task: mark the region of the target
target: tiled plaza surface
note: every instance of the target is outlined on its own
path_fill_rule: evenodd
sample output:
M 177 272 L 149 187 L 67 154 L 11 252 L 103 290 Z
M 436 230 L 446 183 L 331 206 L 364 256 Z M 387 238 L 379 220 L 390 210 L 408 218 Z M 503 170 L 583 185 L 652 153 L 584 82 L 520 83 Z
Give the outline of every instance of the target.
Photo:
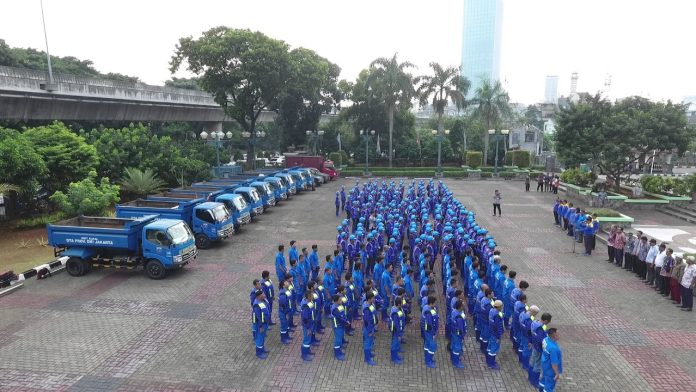
M 501 371 L 489 371 L 471 333 L 466 339 L 465 370 L 455 370 L 450 364 L 443 335 L 438 339 L 437 369 L 426 369 L 417 324 L 408 327 L 403 366 L 389 363 L 389 338 L 383 324 L 377 339 L 375 368 L 364 364 L 359 328 L 349 342 L 346 362 L 333 360 L 330 329 L 323 336 L 313 363 L 300 360 L 301 332 L 296 332 L 292 345 L 280 345 L 277 325 L 267 338 L 268 360 L 255 359 L 249 323 L 249 293 L 251 282 L 265 269 L 272 270 L 277 244 L 297 240 L 301 248 L 316 243 L 323 256 L 332 245 L 337 220 L 333 214 L 333 193 L 342 184 L 353 184 L 353 180 L 342 180 L 295 197 L 268 212 L 231 239 L 203 252 L 192 265 L 160 281 L 151 281 L 141 273 L 95 271 L 78 279 L 62 273 L 44 281 L 32 281 L 16 293 L 0 298 L 0 391 L 370 391 L 374 390 L 487 391 L 532 391 L 506 338 L 499 357 Z M 682 312 L 628 273 L 605 263 L 605 248 L 598 244 L 599 255 L 589 258 L 572 253 L 572 241 L 552 225 L 552 195 L 523 191 L 524 183 L 505 181 L 447 181 L 456 196 L 477 213 L 477 221 L 490 230 L 500 246 L 504 262 L 530 283 L 529 301 L 554 315 L 552 324 L 560 329 L 565 371 L 557 391 L 696 391 L 696 320 L 692 313 Z M 492 217 L 490 200 L 495 188 L 503 192 L 503 217 Z

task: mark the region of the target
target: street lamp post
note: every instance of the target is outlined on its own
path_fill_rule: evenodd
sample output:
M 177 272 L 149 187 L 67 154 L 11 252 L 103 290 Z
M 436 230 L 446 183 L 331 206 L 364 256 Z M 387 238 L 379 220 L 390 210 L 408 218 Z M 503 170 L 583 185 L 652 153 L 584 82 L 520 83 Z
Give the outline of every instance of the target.
M 442 141 L 445 135 L 449 135 L 450 131 L 450 130 L 445 129 L 442 133 L 437 130 L 431 130 L 431 132 L 435 137 L 437 141 L 438 145 L 437 169 L 437 173 L 438 177 L 442 176 L 441 153 L 441 147 Z
M 506 129 L 500 130 L 500 134 L 497 133 L 497 130 L 493 129 L 489 129 L 488 134 L 492 136 L 495 136 L 496 144 L 495 162 L 494 169 L 494 175 L 497 176 L 498 172 L 498 163 L 499 145 L 499 141 L 501 137 L 505 137 L 509 134 L 509 130 Z
M 366 153 L 365 160 L 365 175 L 367 176 L 369 173 L 369 165 L 368 161 L 369 155 L 369 144 L 370 136 L 374 136 L 375 134 L 375 130 L 360 130 L 360 132 L 359 132 L 361 136 L 365 141 L 365 155 Z
M 208 138 L 215 142 L 216 160 L 216 166 L 214 170 L 214 175 L 217 176 L 220 165 L 219 151 L 221 143 L 225 138 L 230 139 L 234 135 L 230 132 L 224 133 L 221 131 L 212 131 L 209 135 L 206 131 L 202 131 L 200 134 L 201 139 L 208 142 Z
M 267 135 L 265 131 L 261 130 L 262 131 L 257 131 L 253 133 L 246 131 L 242 132 L 242 137 L 248 140 L 248 142 L 252 147 L 250 151 L 252 156 L 251 164 L 252 166 L 252 170 L 254 170 L 256 161 L 255 152 L 255 146 L 259 141 L 259 139 L 263 138 Z

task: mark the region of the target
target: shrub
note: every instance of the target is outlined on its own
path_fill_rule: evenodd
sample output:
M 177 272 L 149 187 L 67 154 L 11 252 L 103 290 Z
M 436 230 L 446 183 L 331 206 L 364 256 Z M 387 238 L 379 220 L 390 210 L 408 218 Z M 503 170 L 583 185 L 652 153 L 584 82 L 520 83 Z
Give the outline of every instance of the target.
M 349 157 L 345 150 L 339 150 L 338 152 L 340 153 L 341 157 L 341 165 L 348 165 L 349 163 Z
M 572 169 L 568 169 L 562 172 L 560 176 L 561 180 L 566 183 L 572 184 L 583 187 L 586 187 L 593 184 L 596 179 L 596 175 L 591 172 L 589 173 L 585 173 L 581 170 L 577 168 Z
M 96 176 L 96 171 L 91 171 L 88 177 L 81 181 L 70 183 L 66 192 L 59 191 L 53 194 L 49 199 L 58 205 L 60 209 L 69 216 L 82 215 L 100 215 L 110 206 L 119 201 L 119 186 L 110 184 L 109 179 L 105 177 L 101 178 L 99 185 L 95 184 Z
M 514 150 L 507 150 L 505 153 L 504 165 L 509 166 L 513 165 L 513 156 Z
M 477 168 L 481 166 L 483 160 L 483 156 L 482 152 L 478 151 L 467 151 L 466 154 L 466 164 L 469 166 L 473 168 Z
M 529 168 L 532 170 L 539 171 L 544 171 L 546 170 L 546 166 L 542 165 L 533 165 Z
M 340 153 L 341 152 L 333 152 L 329 154 L 329 160 L 332 160 L 334 163 L 335 167 L 339 168 L 342 164 L 342 157 Z
M 493 173 L 489 172 L 483 172 L 483 170 L 480 174 L 480 177 L 483 178 L 491 178 Z
M 525 168 L 530 166 L 531 159 L 529 151 L 523 150 L 515 150 L 512 154 L 512 164 L 517 166 L 521 168 Z
M 692 192 L 694 182 L 693 175 L 688 176 L 684 179 L 665 177 L 650 175 L 644 175 L 640 180 L 642 188 L 647 192 L 669 195 L 680 196 L 690 196 Z
M 664 185 L 664 181 L 662 177 L 650 175 L 646 175 L 641 177 L 641 185 L 644 191 L 652 193 L 661 193 Z
M 468 173 L 465 171 L 456 172 L 452 171 L 446 171 L 442 173 L 445 178 L 464 178 L 468 177 Z
M 591 215 L 595 214 L 599 217 L 621 217 L 620 213 L 612 209 L 606 208 L 588 208 L 587 207 L 586 212 Z
M 499 177 L 506 179 L 510 179 L 515 178 L 517 173 L 510 171 L 502 171 L 498 173 Z

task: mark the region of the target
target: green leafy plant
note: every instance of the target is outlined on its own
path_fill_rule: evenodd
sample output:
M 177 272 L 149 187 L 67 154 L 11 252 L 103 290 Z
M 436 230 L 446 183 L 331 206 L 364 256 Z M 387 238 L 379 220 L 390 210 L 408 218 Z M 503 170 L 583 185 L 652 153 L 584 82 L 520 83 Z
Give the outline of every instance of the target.
M 95 171 L 92 171 L 87 178 L 81 181 L 70 183 L 66 192 L 59 191 L 55 193 L 49 199 L 57 205 L 64 212 L 69 216 L 82 215 L 100 215 L 110 206 L 119 201 L 119 193 L 120 187 L 117 185 L 111 185 L 108 178 L 102 177 L 97 186 L 95 182 L 97 176 Z
M 338 168 L 339 167 L 342 165 L 342 157 L 340 153 L 338 152 L 333 152 L 329 154 L 329 160 L 331 160 L 334 162 L 334 166 Z
M 514 150 L 512 153 L 512 164 L 521 168 L 525 168 L 530 166 L 531 159 L 529 151 L 523 150 Z
M 621 214 L 619 212 L 612 209 L 606 208 L 587 208 L 586 210 L 588 214 L 592 215 L 595 214 L 599 217 L 621 217 Z
M 568 169 L 562 172 L 560 176 L 562 182 L 577 185 L 577 186 L 586 187 L 592 185 L 596 179 L 596 175 L 592 172 L 586 173 L 581 170 L 577 168 L 572 169 Z M 534 175 L 538 176 L 538 173 L 534 173 Z M 529 174 L 532 175 L 532 173 Z
M 126 168 L 124 176 L 120 184 L 122 190 L 141 196 L 144 196 L 149 194 L 156 193 L 162 189 L 166 185 L 164 181 L 160 180 L 153 170 L 149 168 L 142 170 L 135 168 Z
M 38 227 L 43 227 L 48 224 L 56 222 L 61 220 L 66 216 L 61 212 L 55 212 L 57 213 L 48 214 L 27 218 L 17 220 L 13 226 L 17 229 L 30 229 Z
M 478 151 L 467 151 L 466 154 L 466 164 L 471 167 L 474 168 L 479 168 L 482 164 L 483 160 L 483 156 L 482 152 Z

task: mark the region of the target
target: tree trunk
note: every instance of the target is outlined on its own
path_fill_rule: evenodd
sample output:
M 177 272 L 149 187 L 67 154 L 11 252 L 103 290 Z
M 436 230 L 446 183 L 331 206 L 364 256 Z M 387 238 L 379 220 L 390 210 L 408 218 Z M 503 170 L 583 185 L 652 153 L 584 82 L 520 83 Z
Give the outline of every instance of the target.
M 392 161 L 393 149 L 392 145 L 393 135 L 393 128 L 394 106 L 393 104 L 389 106 L 388 111 L 389 142 L 388 144 L 389 152 L 388 150 L 389 162 L 389 166 L 391 169 L 392 165 Z
M 441 166 L 441 147 L 442 139 L 444 136 L 444 130 L 443 113 L 439 112 L 438 115 L 438 165 Z
M 489 136 L 488 131 L 490 128 L 490 122 L 487 118 L 486 123 L 486 128 L 484 131 L 484 147 L 482 167 L 488 165 L 488 160 L 489 140 Z

